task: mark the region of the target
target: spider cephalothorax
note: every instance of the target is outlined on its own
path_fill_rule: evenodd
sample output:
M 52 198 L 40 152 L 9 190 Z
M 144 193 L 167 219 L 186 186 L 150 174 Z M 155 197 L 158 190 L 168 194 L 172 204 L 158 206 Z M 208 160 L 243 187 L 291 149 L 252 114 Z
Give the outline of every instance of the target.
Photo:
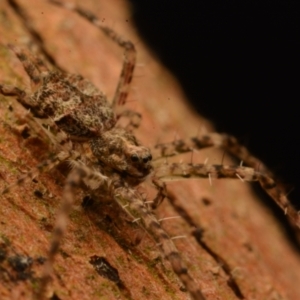
M 90 145 L 93 153 L 101 162 L 105 161 L 106 165 L 117 171 L 127 174 L 134 177 L 138 177 L 142 178 L 148 175 L 152 169 L 151 163 L 152 157 L 149 149 L 139 144 L 134 135 L 121 128 L 116 127 L 111 130 L 104 132 L 101 137 L 90 140 Z

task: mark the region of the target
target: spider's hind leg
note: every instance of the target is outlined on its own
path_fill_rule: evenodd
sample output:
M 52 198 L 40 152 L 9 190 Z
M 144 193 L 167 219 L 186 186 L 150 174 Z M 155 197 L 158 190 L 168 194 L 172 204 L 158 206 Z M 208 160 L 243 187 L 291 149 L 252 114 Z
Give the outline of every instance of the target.
M 9 44 L 8 46 L 15 54 L 21 62 L 31 81 L 32 89 L 35 90 L 40 86 L 42 79 L 40 71 L 36 63 L 37 63 L 44 71 L 46 67 L 42 62 L 42 61 L 37 59 L 33 59 L 26 52 L 19 47 Z
M 5 194 L 10 193 L 13 188 L 20 185 L 24 184 L 27 180 L 33 179 L 39 174 L 43 172 L 49 171 L 51 170 L 61 163 L 69 159 L 76 158 L 78 157 L 78 153 L 77 153 L 73 151 L 62 151 L 54 157 L 44 161 L 29 172 L 18 179 L 15 183 L 10 185 L 3 190 L 0 194 L 1 195 Z
M 52 235 L 52 237 L 49 249 L 46 263 L 45 263 L 39 287 L 35 295 L 36 300 L 45 299 L 47 287 L 49 285 L 53 271 L 53 266 L 55 257 L 59 250 L 60 245 L 63 237 L 66 231 L 67 223 L 70 212 L 72 208 L 75 196 L 74 189 L 81 183 L 82 179 L 82 173 L 78 168 L 74 168 L 68 175 L 65 185 L 63 193 L 63 200 L 60 208 L 57 215 Z
M 16 97 L 17 101 L 22 104 L 25 108 L 30 109 L 32 106 L 32 101 L 31 103 L 30 98 L 26 93 L 26 92 L 20 89 L 20 88 L 5 84 L 0 84 L 0 94 L 11 97 Z
M 49 71 L 47 67 L 42 60 L 37 57 L 34 57 L 19 47 L 14 45 L 9 44 L 8 46 L 14 53 L 18 57 L 30 79 L 32 91 L 37 91 L 43 83 L 42 77 L 49 75 Z M 31 110 L 36 117 L 43 118 L 47 117 L 39 108 L 39 102 L 30 95 L 26 94 L 26 92 L 16 87 L 9 85 L 4 84 L 0 84 L 0 93 L 5 96 L 9 96 L 16 97 L 17 101 L 23 105 L 27 109 Z
M 133 43 L 129 41 L 124 39 L 109 27 L 103 25 L 101 21 L 92 13 L 72 3 L 64 3 L 59 0 L 47 0 L 56 5 L 61 6 L 67 9 L 74 11 L 98 28 L 113 41 L 117 44 L 124 49 L 124 58 L 123 65 L 121 73 L 117 87 L 113 99 L 112 104 L 112 108 L 114 109 L 125 104 L 128 94 L 133 75 L 134 70 L 136 62 L 136 52 L 135 47 Z

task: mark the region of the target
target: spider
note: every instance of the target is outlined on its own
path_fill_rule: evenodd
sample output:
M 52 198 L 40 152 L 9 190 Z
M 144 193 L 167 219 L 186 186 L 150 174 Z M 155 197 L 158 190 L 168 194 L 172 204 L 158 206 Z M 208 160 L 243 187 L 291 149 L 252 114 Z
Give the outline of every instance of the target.
M 100 28 L 112 39 L 125 49 L 125 59 L 122 72 L 116 92 L 111 105 L 107 101 L 105 96 L 88 81 L 78 75 L 50 72 L 41 60 L 28 54 L 20 48 L 12 45 L 10 47 L 22 63 L 31 80 L 34 93 L 28 96 L 20 89 L 4 85 L 0 86 L 1 93 L 7 96 L 16 96 L 18 100 L 25 108 L 29 108 L 36 118 L 52 118 L 55 125 L 52 130 L 67 134 L 62 140 L 58 140 L 54 135 L 53 139 L 58 154 L 54 158 L 45 162 L 36 169 L 20 179 L 17 184 L 45 169 L 51 169 L 65 160 L 71 160 L 72 169 L 67 178 L 64 190 L 63 205 L 55 227 L 47 264 L 37 296 L 43 298 L 51 273 L 51 267 L 58 250 L 62 235 L 65 231 L 65 220 L 71 209 L 74 196 L 74 188 L 80 187 L 91 192 L 93 197 L 101 199 L 101 194 L 105 193 L 118 202 L 133 218 L 138 220 L 155 239 L 175 271 L 194 299 L 206 299 L 188 272 L 173 243 L 162 228 L 137 187 L 148 175 L 152 174 L 154 184 L 159 191 L 151 206 L 155 209 L 164 198 L 168 198 L 177 212 L 192 226 L 196 228 L 193 233 L 197 240 L 202 244 L 200 227 L 177 201 L 176 196 L 167 189 L 163 180 L 176 177 L 237 178 L 243 180 L 258 180 L 264 188 L 285 211 L 294 224 L 298 225 L 298 214 L 289 204 L 284 193 L 275 183 L 266 167 L 261 166 L 259 171 L 244 167 L 229 167 L 221 165 L 196 164 L 151 162 L 152 158 L 150 150 L 139 143 L 131 131 L 138 124 L 134 120 L 139 115 L 131 111 L 118 112 L 119 106 L 125 104 L 135 62 L 135 52 L 133 44 L 125 41 L 109 28 L 102 26 L 100 22 L 91 15 L 75 6 L 66 7 L 73 9 Z M 237 156 L 250 166 L 255 166 L 259 161 L 252 156 L 231 137 L 215 134 L 205 134 L 188 141 L 179 140 L 169 143 L 159 144 L 155 147 L 156 155 L 165 158 L 181 153 L 212 146 L 222 146 Z M 129 123 L 125 129 L 116 125 L 116 118 L 129 118 Z M 53 1 L 59 5 L 64 5 L 59 1 Z M 87 155 L 81 152 L 87 149 Z M 90 144 L 90 151 L 85 145 Z M 9 192 L 9 188 L 3 192 Z

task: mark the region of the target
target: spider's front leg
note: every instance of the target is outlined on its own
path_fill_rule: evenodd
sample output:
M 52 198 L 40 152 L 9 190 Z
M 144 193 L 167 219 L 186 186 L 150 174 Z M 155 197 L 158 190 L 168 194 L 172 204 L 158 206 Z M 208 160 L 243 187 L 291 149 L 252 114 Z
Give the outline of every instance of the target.
M 172 241 L 165 231 L 162 228 L 154 215 L 149 210 L 145 204 L 142 196 L 133 188 L 121 179 L 119 180 L 112 180 L 98 172 L 77 161 L 73 161 L 72 163 L 76 175 L 77 181 L 70 181 L 68 191 L 80 182 L 84 184 L 88 189 L 92 191 L 93 195 L 98 195 L 108 194 L 113 199 L 131 216 L 140 220 L 143 226 L 151 235 L 159 245 L 166 258 L 169 260 L 175 273 L 176 273 L 192 296 L 194 300 L 203 300 L 205 299 L 202 293 L 193 279 L 190 275 L 177 249 Z M 62 209 L 61 217 L 62 219 L 66 217 L 66 210 Z M 70 198 L 70 197 L 67 193 L 67 197 Z
M 297 227 L 298 231 L 300 227 L 300 216 L 299 214 L 290 203 L 284 190 L 267 174 L 257 171 L 252 168 L 238 166 L 211 165 L 204 164 L 171 163 L 173 164 L 165 164 L 158 168 L 155 173 L 156 177 L 162 180 L 185 178 L 209 178 L 210 181 L 215 178 L 220 179 L 224 178 L 239 179 L 242 181 L 258 181 L 262 187 L 284 212 L 287 216 L 293 226 Z
M 165 198 L 168 198 L 168 194 L 167 190 L 166 183 L 159 179 L 154 176 L 153 175 L 152 182 L 153 184 L 157 190 L 157 192 L 156 196 L 151 203 L 151 207 L 153 210 L 157 209 L 159 205 L 163 202 Z
M 238 159 L 245 165 L 255 169 L 259 169 L 261 172 L 266 173 L 273 178 L 272 172 L 264 165 L 262 161 L 249 152 L 249 150 L 244 146 L 240 144 L 236 138 L 232 136 L 227 134 L 211 133 L 206 133 L 187 139 L 179 139 L 172 142 L 166 143 L 162 143 L 155 145 L 153 151 L 154 155 L 157 159 L 175 156 L 176 155 L 212 147 L 221 148 L 233 156 Z
M 174 272 L 180 279 L 194 300 L 205 300 L 205 298 L 194 280 L 189 273 L 187 268 L 182 259 L 176 247 L 171 239 L 163 229 L 159 222 L 156 218 L 147 208 L 143 200 L 137 192 L 132 189 L 130 189 L 123 187 L 118 187 L 115 191 L 115 195 L 114 197 L 123 208 L 129 204 L 129 209 L 130 215 L 140 219 L 144 227 L 148 231 L 158 244 L 166 258 L 168 259 L 172 266 Z

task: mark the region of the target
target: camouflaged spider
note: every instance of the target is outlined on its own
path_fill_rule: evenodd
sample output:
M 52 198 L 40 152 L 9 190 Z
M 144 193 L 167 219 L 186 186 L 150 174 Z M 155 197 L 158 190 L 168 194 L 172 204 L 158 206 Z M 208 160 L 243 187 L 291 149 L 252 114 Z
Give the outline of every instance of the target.
M 125 49 L 125 58 L 122 73 L 112 104 L 109 104 L 104 95 L 85 79 L 77 75 L 49 71 L 39 59 L 32 57 L 16 46 L 10 46 L 22 63 L 30 78 L 33 86 L 33 94 L 28 96 L 24 91 L 14 87 L 0 85 L 0 92 L 7 96 L 16 96 L 18 100 L 24 107 L 29 108 L 36 118 L 52 118 L 57 127 L 68 135 L 66 146 L 59 141 L 57 146 L 59 153 L 55 158 L 44 163 L 38 169 L 50 169 L 65 160 L 72 160 L 73 169 L 67 177 L 64 193 L 64 203 L 55 228 L 48 260 L 48 267 L 45 272 L 38 295 L 42 298 L 51 274 L 49 270 L 59 246 L 61 237 L 65 230 L 64 221 L 71 208 L 73 200 L 73 188 L 77 186 L 84 186 L 94 194 L 107 193 L 123 207 L 129 205 L 128 209 L 130 214 L 137 218 L 141 218 L 141 223 L 151 234 L 159 244 L 166 257 L 170 261 L 175 272 L 183 282 L 194 299 L 204 299 L 204 297 L 185 267 L 172 241 L 163 230 L 143 198 L 135 188 L 147 176 L 154 170 L 153 181 L 159 191 L 152 207 L 157 206 L 165 197 L 172 201 L 174 208 L 178 210 L 190 225 L 199 228 L 180 207 L 176 202 L 176 197 L 168 191 L 162 180 L 171 177 L 194 177 L 237 178 L 244 180 L 258 180 L 263 187 L 286 212 L 295 224 L 299 224 L 298 215 L 289 204 L 284 193 L 278 188 L 268 172 L 261 165 L 260 172 L 250 168 L 238 167 L 215 166 L 204 164 L 151 164 L 152 156 L 150 150 L 139 143 L 131 132 L 131 128 L 137 126 L 134 119 L 137 115 L 133 112 L 127 112 L 123 114 L 114 113 L 120 105 L 125 103 L 135 64 L 135 50 L 133 44 L 122 39 L 110 29 L 102 26 L 95 17 L 75 6 L 67 6 L 76 11 L 101 29 L 112 39 Z M 161 144 L 156 146 L 157 155 L 163 157 L 171 156 L 181 153 L 212 146 L 223 147 L 241 159 L 247 164 L 254 167 L 258 161 L 253 157 L 231 137 L 217 134 L 209 134 L 186 141 L 177 141 L 167 144 Z M 89 158 L 75 150 L 75 145 L 89 143 L 92 154 Z M 123 116 L 130 118 L 129 126 L 125 129 L 116 126 L 116 119 Z M 51 1 L 61 6 L 60 1 Z M 19 185 L 25 177 L 18 181 Z M 33 172 L 26 177 L 31 177 Z M 4 191 L 8 192 L 9 188 Z
M 98 27 L 111 39 L 124 48 L 125 56 L 122 72 L 112 104 L 109 104 L 105 96 L 95 87 L 91 83 L 80 76 L 56 71 L 49 71 L 45 64 L 38 58 L 32 56 L 16 46 L 8 45 L 22 63 L 31 80 L 32 88 L 32 94 L 28 95 L 21 89 L 6 85 L 0 85 L 0 92 L 6 96 L 15 96 L 24 107 L 30 109 L 35 118 L 51 118 L 58 129 L 67 134 L 66 140 L 57 142 L 58 155 L 53 159 L 46 161 L 35 170 L 20 179 L 16 184 L 20 184 L 25 180 L 34 176 L 36 171 L 49 170 L 63 161 L 70 160 L 73 168 L 66 181 L 64 192 L 64 201 L 56 223 L 45 269 L 37 295 L 38 299 L 44 297 L 46 288 L 51 276 L 51 267 L 53 263 L 54 257 L 58 250 L 61 238 L 65 230 L 65 220 L 72 206 L 74 187 L 82 185 L 91 190 L 94 195 L 107 192 L 124 207 L 129 203 L 130 214 L 142 219 L 143 224 L 154 236 L 161 246 L 165 254 L 172 264 L 174 269 L 195 299 L 204 299 L 202 294 L 189 275 L 174 245 L 167 235 L 161 228 L 159 223 L 144 202 L 142 197 L 133 188 L 142 181 L 152 170 L 151 160 L 152 156 L 149 149 L 140 145 L 129 129 L 136 126 L 134 119 L 138 114 L 128 111 L 116 116 L 113 111 L 117 106 L 125 103 L 135 64 L 135 49 L 132 43 L 124 40 L 109 28 L 101 25 L 99 21 L 89 13 L 75 6 L 66 7 L 75 10 Z M 92 154 L 92 160 L 84 156 L 84 165 L 80 160 L 81 154 L 74 150 L 74 144 L 89 143 Z M 117 118 L 123 117 L 130 117 L 130 122 L 126 129 L 115 126 Z M 4 190 L 3 194 L 9 192 L 12 186 Z M 64 5 L 58 1 L 51 1 L 56 4 Z

